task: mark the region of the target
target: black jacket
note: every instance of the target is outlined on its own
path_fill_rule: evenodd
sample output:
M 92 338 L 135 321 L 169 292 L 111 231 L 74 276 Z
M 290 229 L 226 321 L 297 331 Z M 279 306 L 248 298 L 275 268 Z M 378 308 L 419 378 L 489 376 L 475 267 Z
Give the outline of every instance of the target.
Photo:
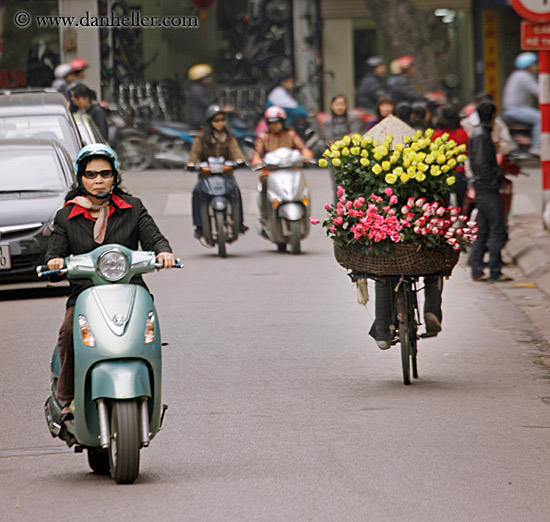
M 86 112 L 93 120 L 99 129 L 105 139 L 108 139 L 108 127 L 105 110 L 97 103 L 92 103 Z
M 206 110 L 211 103 L 205 87 L 198 82 L 193 82 L 190 88 L 188 98 L 189 124 L 195 128 L 200 129 L 206 122 L 206 115 L 205 117 Z
M 117 243 L 137 251 L 139 243 L 145 251 L 153 251 L 157 254 L 164 252 L 172 252 L 168 241 L 162 234 L 139 198 L 126 195 L 113 195 L 111 207 L 113 211 L 108 218 L 106 233 L 102 244 Z M 89 217 L 89 212 L 74 204 L 69 204 L 58 211 L 55 217 L 53 230 L 45 257 L 46 262 L 54 258 L 64 258 L 72 254 L 81 254 L 90 252 L 100 245 L 93 239 L 93 228 L 96 221 Z M 82 291 L 92 285 L 91 281 L 70 281 L 71 293 L 67 303 L 67 307 L 74 305 L 77 297 Z M 138 276 L 133 279 L 133 283 L 146 287 L 142 277 Z
M 495 146 L 491 136 L 492 128 L 482 125 L 480 125 L 475 128 L 470 137 L 468 145 L 468 155 L 471 169 L 473 173 L 473 184 L 476 194 L 491 193 L 498 193 L 501 185 L 502 177 L 502 173 L 497 163 Z
M 356 96 L 356 106 L 371 112 L 374 112 L 377 105 L 378 100 L 382 95 L 387 94 L 387 90 L 384 85 L 382 78 L 371 72 L 365 75 L 361 80 L 358 86 Z

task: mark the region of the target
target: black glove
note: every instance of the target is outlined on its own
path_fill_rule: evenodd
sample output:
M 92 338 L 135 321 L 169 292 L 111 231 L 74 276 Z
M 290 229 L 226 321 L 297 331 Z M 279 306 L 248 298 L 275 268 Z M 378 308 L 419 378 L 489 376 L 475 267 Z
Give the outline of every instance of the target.
M 246 162 L 239 162 L 235 164 L 234 169 L 244 168 L 248 166 L 247 165 Z
M 186 168 L 187 171 L 194 171 L 196 170 L 196 166 L 194 165 L 187 165 Z

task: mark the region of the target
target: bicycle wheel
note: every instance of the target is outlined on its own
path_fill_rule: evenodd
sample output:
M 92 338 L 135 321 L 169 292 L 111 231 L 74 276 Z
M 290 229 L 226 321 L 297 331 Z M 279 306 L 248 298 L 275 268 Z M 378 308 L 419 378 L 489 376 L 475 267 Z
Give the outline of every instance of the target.
M 412 336 L 409 312 L 409 304 L 407 283 L 401 283 L 397 293 L 397 308 L 398 328 L 401 351 L 401 356 L 403 375 L 403 381 L 405 385 L 410 385 L 410 363 L 412 351 Z M 412 364 L 416 365 L 416 361 Z

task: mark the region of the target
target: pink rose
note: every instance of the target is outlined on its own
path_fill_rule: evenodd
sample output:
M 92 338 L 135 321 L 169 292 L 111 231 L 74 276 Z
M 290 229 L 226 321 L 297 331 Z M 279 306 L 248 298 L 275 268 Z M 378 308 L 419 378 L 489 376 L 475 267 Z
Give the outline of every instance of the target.
M 343 217 L 339 216 L 334 219 L 334 224 L 339 225 L 341 225 L 343 222 Z
M 404 205 L 401 209 L 401 213 L 404 214 L 405 214 L 409 213 L 410 207 L 408 205 Z
M 331 205 L 327 203 L 324 208 L 326 209 L 324 210 L 328 210 L 327 211 L 331 209 Z
M 407 206 L 412 207 L 415 205 L 415 201 L 414 198 L 410 197 L 409 197 L 407 201 Z
M 389 200 L 390 204 L 396 204 L 398 201 L 398 199 L 396 195 L 392 195 Z M 388 190 L 392 190 L 390 189 L 386 189 L 386 191 Z
M 424 198 L 420 198 L 418 199 L 417 199 L 415 204 L 416 204 L 417 207 L 423 207 L 425 203 L 425 199 Z
M 353 201 L 347 201 L 345 205 L 346 208 L 349 209 L 351 208 L 353 203 L 351 202 Z
M 386 188 L 384 192 L 385 192 L 386 196 L 392 196 L 393 192 L 393 190 L 389 187 L 387 188 Z
M 319 219 L 318 219 L 314 217 L 310 217 L 310 222 L 312 225 L 316 225 L 320 223 Z
M 329 229 L 331 233 L 335 233 L 336 229 L 334 225 L 331 225 Z
M 344 216 L 345 214 L 345 209 L 343 208 L 338 208 L 337 211 L 337 215 L 340 216 Z
M 436 212 L 437 215 L 441 217 L 442 216 L 445 214 L 446 210 L 444 207 L 439 207 Z
M 364 202 L 363 203 L 358 199 L 357 199 L 353 202 L 353 206 L 357 208 L 360 208 Z
M 339 197 L 343 196 L 345 192 L 342 186 L 338 186 L 337 190 L 337 194 Z

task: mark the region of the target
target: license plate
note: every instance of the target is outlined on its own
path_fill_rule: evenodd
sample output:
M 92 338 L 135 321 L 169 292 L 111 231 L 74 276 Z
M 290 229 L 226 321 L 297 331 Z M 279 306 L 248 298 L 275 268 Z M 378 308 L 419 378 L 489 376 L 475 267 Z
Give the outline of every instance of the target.
M 11 261 L 10 248 L 9 244 L 0 244 L 0 269 L 11 269 Z

